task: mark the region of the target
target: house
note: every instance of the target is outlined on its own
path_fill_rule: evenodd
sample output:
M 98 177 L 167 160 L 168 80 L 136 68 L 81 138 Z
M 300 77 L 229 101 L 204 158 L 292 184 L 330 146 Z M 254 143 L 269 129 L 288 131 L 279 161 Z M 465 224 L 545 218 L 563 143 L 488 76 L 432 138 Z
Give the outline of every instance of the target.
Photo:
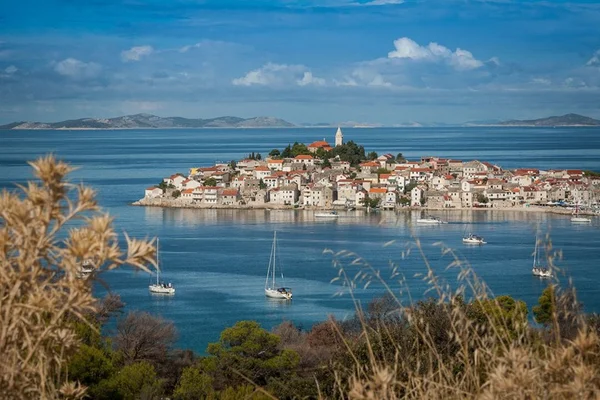
M 266 186 L 269 189 L 273 189 L 279 186 L 279 179 L 275 176 L 268 176 L 264 178 L 263 177 L 263 182 Z
M 174 174 L 167 178 L 164 178 L 163 181 L 168 185 L 174 185 L 176 189 L 180 190 L 181 188 L 182 190 L 182 184 L 186 179 L 183 175 L 179 174 Z
M 380 168 L 380 164 L 378 162 L 374 161 L 367 161 L 359 164 L 361 171 L 365 172 L 369 172 L 373 173 L 374 172 L 378 169 Z
M 302 204 L 307 206 L 330 207 L 335 199 L 334 196 L 334 191 L 332 188 L 313 185 L 307 185 L 302 193 Z
M 310 155 L 298 155 L 292 160 L 292 164 L 306 166 L 314 166 L 315 162 L 314 156 Z
M 319 149 L 321 149 L 326 152 L 331 151 L 332 149 L 328 142 L 324 139 L 321 141 L 316 141 L 312 143 L 307 146 L 308 150 L 312 153 L 316 153 Z
M 267 165 L 269 169 L 276 171 L 283 171 L 283 168 L 284 160 L 273 159 L 269 159 L 267 162 Z
M 187 189 L 193 189 L 197 187 L 201 186 L 201 183 L 196 180 L 192 179 L 187 179 L 182 182 L 182 189 L 186 190 Z
M 387 191 L 383 199 L 382 206 L 385 209 L 393 209 L 395 206 L 397 202 L 397 192 L 395 191 Z
M 369 195 L 369 198 L 379 198 L 382 202 L 385 197 L 387 190 L 385 187 L 373 187 L 368 190 Z
M 424 196 L 426 200 L 426 203 L 428 207 L 437 208 L 444 208 L 445 200 L 445 193 L 440 191 L 431 190 L 427 191 L 426 191 Z
M 181 192 L 181 199 L 186 201 L 190 202 L 193 200 L 193 196 L 194 188 L 189 188 L 191 189 L 185 189 L 182 191 Z
M 259 180 L 266 178 L 264 177 L 270 176 L 272 171 L 266 166 L 257 166 L 254 170 L 254 177 Z
M 154 187 L 145 188 L 145 198 L 152 198 L 161 197 L 163 194 L 163 190 L 157 187 L 152 186 Z
M 424 190 L 422 187 L 416 186 L 411 190 L 411 203 L 409 203 L 413 206 L 421 206 L 421 201 L 424 197 Z
M 282 205 L 295 205 L 298 201 L 298 197 L 299 193 L 296 185 L 289 185 L 273 189 L 270 192 L 270 203 Z
M 221 204 L 226 205 L 232 206 L 234 205 L 238 205 L 241 199 L 240 192 L 236 189 L 226 189 L 222 191 L 221 198 Z

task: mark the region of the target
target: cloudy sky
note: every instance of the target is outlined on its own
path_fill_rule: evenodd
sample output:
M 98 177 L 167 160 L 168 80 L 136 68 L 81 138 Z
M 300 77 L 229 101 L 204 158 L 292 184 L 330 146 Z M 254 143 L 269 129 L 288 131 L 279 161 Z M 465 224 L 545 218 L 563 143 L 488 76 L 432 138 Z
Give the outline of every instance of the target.
M 432 122 L 462 122 L 472 120 L 530 118 L 574 112 L 600 118 L 600 5 L 590 1 L 367 0 L 85 0 L 24 0 L 3 2 L 0 12 L 0 124 L 20 120 L 52 121 L 85 117 L 105 117 L 144 112 L 158 115 L 207 118 L 224 115 L 247 117 L 262 115 L 277 116 L 296 123 L 353 121 L 391 124 L 411 121 Z

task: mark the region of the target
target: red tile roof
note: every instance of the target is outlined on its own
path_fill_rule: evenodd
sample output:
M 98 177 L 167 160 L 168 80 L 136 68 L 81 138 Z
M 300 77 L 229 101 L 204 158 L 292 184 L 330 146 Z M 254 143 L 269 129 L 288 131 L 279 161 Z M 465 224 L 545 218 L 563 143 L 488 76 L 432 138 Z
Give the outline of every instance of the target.
M 302 160 L 310 160 L 314 159 L 313 156 L 309 155 L 299 155 L 295 157 L 295 159 Z

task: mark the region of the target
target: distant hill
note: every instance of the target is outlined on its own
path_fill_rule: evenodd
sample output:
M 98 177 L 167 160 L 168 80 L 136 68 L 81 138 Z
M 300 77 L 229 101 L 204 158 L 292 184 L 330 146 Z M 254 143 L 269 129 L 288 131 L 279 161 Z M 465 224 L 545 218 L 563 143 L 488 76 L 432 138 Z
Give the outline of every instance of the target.
M 35 122 L 15 122 L 5 125 L 0 126 L 0 129 L 10 130 L 37 129 L 117 129 L 140 128 L 255 128 L 294 127 L 295 125 L 284 120 L 272 117 L 262 117 L 244 118 L 228 116 L 206 119 L 193 119 L 178 117 L 166 117 L 164 118 L 149 114 L 137 114 L 105 119 L 86 118 L 62 121 L 53 123 Z
M 536 126 L 540 127 L 555 126 L 600 126 L 600 121 L 589 117 L 571 113 L 561 116 L 554 116 L 531 120 L 512 120 L 500 122 L 493 125 L 510 126 Z

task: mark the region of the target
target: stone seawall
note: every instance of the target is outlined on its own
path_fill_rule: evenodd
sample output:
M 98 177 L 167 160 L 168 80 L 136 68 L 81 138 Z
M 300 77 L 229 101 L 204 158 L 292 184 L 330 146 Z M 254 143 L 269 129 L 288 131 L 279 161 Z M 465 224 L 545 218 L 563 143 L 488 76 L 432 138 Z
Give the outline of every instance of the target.
M 158 198 L 143 198 L 130 204 L 136 206 L 174 208 L 210 209 L 233 209 L 242 210 L 246 209 L 251 210 L 261 209 L 270 210 L 291 210 L 295 209 L 308 210 L 323 210 L 338 209 L 342 210 L 346 207 L 334 207 L 302 206 L 298 207 L 268 203 L 255 203 L 240 205 L 231 205 L 213 204 L 193 203 L 189 201 L 180 199 Z M 512 207 L 476 208 L 450 208 L 428 207 L 399 207 L 394 210 L 384 210 L 387 211 L 444 211 L 448 212 L 457 211 L 502 211 L 535 212 L 542 212 L 566 215 L 571 215 L 573 211 L 568 209 L 553 207 L 531 206 L 516 206 Z M 590 216 L 599 215 L 592 212 L 580 212 L 580 215 L 586 215 Z M 357 209 L 367 209 L 363 207 L 357 207 Z

